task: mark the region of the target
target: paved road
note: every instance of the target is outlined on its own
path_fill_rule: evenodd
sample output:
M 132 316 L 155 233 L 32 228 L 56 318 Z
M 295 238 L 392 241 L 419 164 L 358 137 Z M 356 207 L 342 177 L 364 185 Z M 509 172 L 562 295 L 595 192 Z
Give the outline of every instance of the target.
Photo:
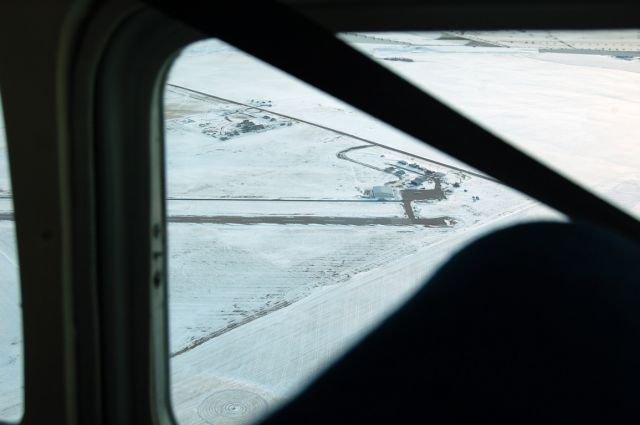
M 247 225 L 256 224 L 297 224 L 344 225 L 367 226 L 374 225 L 403 226 L 420 225 L 432 227 L 449 227 L 453 219 L 449 217 L 440 217 L 424 219 L 417 219 L 386 217 L 338 217 L 306 216 L 254 216 L 250 217 L 238 216 L 171 216 L 166 219 L 171 223 L 200 223 L 223 224 L 243 224 Z M 13 221 L 14 217 L 13 213 L 0 213 L 0 221 L 6 220 Z
M 224 224 L 242 224 L 246 225 L 257 224 L 296 224 L 343 225 L 366 226 L 374 225 L 405 226 L 420 225 L 432 227 L 450 227 L 453 219 L 451 217 L 419 218 L 410 219 L 406 218 L 382 217 L 346 217 L 314 216 L 254 216 L 250 217 L 240 216 L 224 216 L 174 216 L 168 217 L 167 221 L 171 223 L 201 223 Z
M 342 203 L 397 203 L 402 202 L 399 200 L 380 200 L 367 198 L 363 199 L 308 199 L 276 198 L 208 198 L 200 198 L 178 197 L 168 197 L 167 201 L 231 201 L 254 202 L 313 202 Z
M 409 219 L 415 221 L 416 219 L 412 206 L 412 201 L 423 200 L 440 200 L 445 199 L 445 197 L 441 187 L 440 181 L 434 180 L 436 185 L 435 189 L 422 190 L 410 189 L 401 190 L 401 196 L 405 213 Z
M 390 174 L 394 176 L 393 173 L 388 172 L 381 168 L 359 161 L 352 159 L 345 154 L 350 151 L 363 149 L 373 147 L 373 145 L 367 144 L 369 145 L 364 145 L 352 147 L 342 150 L 335 155 L 340 159 L 346 160 L 359 165 L 376 170 L 377 171 Z
M 306 198 L 302 199 L 296 198 L 255 198 L 249 197 L 231 198 L 213 197 L 207 198 L 199 197 L 201 198 L 187 197 L 167 197 L 166 201 L 220 201 L 261 202 L 307 202 L 346 203 L 399 203 L 403 201 L 390 199 L 381 200 L 369 198 L 355 199 L 316 199 Z M 7 196 L 0 196 L 0 199 L 13 199 L 13 197 Z

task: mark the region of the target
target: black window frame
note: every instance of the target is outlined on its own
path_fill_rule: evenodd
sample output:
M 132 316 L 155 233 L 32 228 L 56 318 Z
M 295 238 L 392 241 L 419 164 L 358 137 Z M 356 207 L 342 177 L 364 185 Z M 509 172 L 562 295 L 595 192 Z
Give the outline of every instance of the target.
M 26 1 L 2 3 L 3 38 L 0 48 L 4 60 L 0 72 L 14 198 L 23 309 L 25 409 L 22 423 L 165 424 L 175 423 L 169 402 L 165 257 L 161 101 L 164 75 L 175 52 L 191 42 L 215 35 L 268 62 L 268 53 L 256 38 L 258 28 L 274 31 L 298 31 L 324 43 L 336 32 L 359 31 L 469 29 L 619 29 L 640 27 L 640 3 L 627 0 L 536 0 L 310 0 L 201 2 L 194 0 L 147 0 L 146 4 L 133 0 L 65 0 L 45 2 Z M 578 210 L 602 223 L 639 240 L 638 221 L 576 186 L 564 183 L 570 204 L 577 196 Z M 238 33 L 240 21 L 233 18 L 240 15 L 253 32 Z M 545 176 L 554 175 L 538 163 L 537 169 Z M 248 13 L 256 5 L 263 9 Z M 368 110 L 366 98 L 360 106 Z
M 168 378 L 166 251 L 164 197 L 163 118 L 162 109 L 165 76 L 173 58 L 183 46 L 202 38 L 201 34 L 152 10 L 142 8 L 131 12 L 110 38 L 98 68 L 95 98 L 95 164 L 97 227 L 97 276 L 99 320 L 101 324 L 101 406 L 103 423 L 132 424 L 171 424 L 176 422 L 171 413 Z

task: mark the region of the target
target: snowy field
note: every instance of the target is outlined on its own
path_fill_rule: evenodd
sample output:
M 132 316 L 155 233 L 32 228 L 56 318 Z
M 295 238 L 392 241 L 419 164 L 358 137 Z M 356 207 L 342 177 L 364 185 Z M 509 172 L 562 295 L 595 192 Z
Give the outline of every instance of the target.
M 21 317 L 19 281 L 14 222 L 10 220 L 4 220 L 0 218 L 0 420 L 16 421 L 22 416 L 23 408 L 22 322 Z M 6 151 L 5 128 L 0 98 L 0 215 L 13 212 L 12 200 L 10 199 L 11 189 L 8 166 L 8 156 Z
M 21 312 L 19 303 L 20 297 L 18 283 L 18 272 L 15 242 L 15 233 L 13 221 L 0 221 L 0 311 L 2 315 L 0 322 L 0 419 L 18 419 L 22 413 L 22 345 Z
M 13 211 L 13 202 L 9 194 L 5 195 L 0 195 L 0 213 L 12 213 Z
M 293 304 L 204 342 L 196 348 L 174 357 L 172 361 L 172 393 L 175 411 L 181 424 L 226 424 L 249 423 L 293 396 L 310 380 L 414 293 L 435 268 L 471 239 L 501 227 L 542 217 L 554 217 L 553 213 L 538 205 L 531 206 L 507 217 L 496 217 L 480 226 L 463 229 L 453 234 L 440 233 L 426 238 L 427 230 L 408 231 L 404 239 L 395 239 L 394 246 L 400 246 L 411 240 L 422 239 L 425 245 L 422 249 L 387 260 L 384 266 L 365 270 L 344 282 L 315 288 L 310 295 Z M 234 414 L 231 407 L 241 409 L 243 414 Z M 220 409 L 221 404 L 228 406 L 228 410 Z
M 320 129 L 301 124 L 285 128 L 240 137 L 226 145 L 212 143 L 211 138 L 197 131 L 169 131 L 168 136 L 175 142 L 168 146 L 167 157 L 168 166 L 173 178 L 169 179 L 168 192 L 173 197 L 257 198 L 340 199 L 357 199 L 361 197 L 365 188 L 378 178 L 378 173 L 364 167 L 354 167 L 346 161 L 336 161 L 336 152 L 354 146 L 354 143 Z M 316 144 L 292 145 L 290 140 L 315 140 Z M 194 164 L 193 152 L 198 152 L 198 163 Z M 281 151 L 282 155 L 273 155 L 273 151 Z
M 170 261 L 171 353 L 177 357 L 225 334 L 328 288 L 349 284 L 353 277 L 370 270 L 379 269 L 436 243 L 460 231 L 531 206 L 532 200 L 481 175 L 455 168 L 384 145 L 347 135 L 270 111 L 272 104 L 268 99 L 249 99 L 244 103 L 168 85 L 165 99 L 167 151 L 167 171 Z M 450 216 L 450 221 L 440 228 L 426 227 L 418 220 Z M 361 218 L 396 219 L 396 225 L 362 225 Z M 390 187 L 394 192 L 387 200 L 374 199 L 374 187 Z M 313 225 L 291 224 L 290 217 L 315 218 Z M 424 200 L 405 201 L 405 190 L 414 196 L 424 194 Z M 238 220 L 247 217 L 255 218 L 250 226 Z M 423 280 L 423 275 L 412 280 L 414 286 Z M 266 219 L 282 219 L 279 225 Z
M 543 218 L 557 220 L 564 218 L 520 194 L 500 185 L 475 170 L 216 40 L 191 45 L 176 62 L 171 72 L 167 94 L 167 151 L 169 196 L 184 200 L 168 201 L 168 214 L 198 216 L 402 216 L 407 210 L 398 209 L 403 190 L 440 191 L 446 196 L 412 201 L 409 206 L 414 217 L 453 216 L 454 225 L 436 228 L 412 224 L 404 226 L 375 226 L 173 223 L 169 227 L 172 397 L 179 422 L 186 424 L 248 423 L 297 393 L 311 378 L 416 290 L 450 254 L 484 233 L 509 224 Z M 636 61 L 604 56 L 540 53 L 537 47 L 470 45 L 469 40 L 442 39 L 439 34 L 406 34 L 386 33 L 342 36 L 356 47 L 490 129 L 632 211 L 638 211 L 638 156 L 631 139 L 638 98 Z M 370 202 L 372 186 L 394 187 L 394 202 Z M 254 131 L 234 134 L 246 119 Z
M 215 39 L 185 48 L 170 71 L 165 93 L 171 378 L 173 407 L 180 424 L 248 424 L 288 399 L 418 289 L 438 266 L 470 241 L 503 226 L 539 219 L 564 220 L 559 214 L 502 185 L 474 169 Z M 640 126 L 640 62 L 636 57 L 565 52 L 566 42 L 591 50 L 595 37 L 578 34 L 484 33 L 388 33 L 339 35 L 342 39 L 480 124 L 630 212 L 640 217 L 640 146 L 635 139 Z M 21 342 L 16 257 L 4 135 L 0 127 L 0 390 L 0 419 L 17 418 L 21 411 Z M 627 33 L 604 34 L 610 44 L 630 52 L 636 47 Z M 425 224 L 424 219 L 446 217 L 440 224 Z
M 232 328 L 238 323 L 262 316 L 264 311 L 282 308 L 314 292 L 317 287 L 337 287 L 350 281 L 352 277 L 369 270 L 373 270 L 412 253 L 439 240 L 449 230 L 382 226 L 349 226 L 257 225 L 250 226 L 228 225 L 172 224 L 170 230 L 171 297 L 172 331 L 171 348 L 174 353 L 189 347 L 194 340 Z
M 640 62 L 638 58 L 627 59 L 598 55 L 543 53 L 519 49 L 495 48 L 500 52 L 492 53 L 486 48 L 467 47 L 465 52 L 448 53 L 444 47 L 423 47 L 362 44 L 357 47 L 418 86 L 528 153 L 636 215 L 640 217 L 640 146 L 637 142 L 640 110 Z M 414 62 L 383 61 L 390 54 L 406 56 Z M 614 190 L 620 183 L 633 193 L 630 197 Z
M 640 203 L 618 198 L 614 188 L 622 182 L 633 191 L 636 200 L 640 195 L 640 181 L 637 171 L 640 167 L 640 148 L 636 141 L 640 101 L 640 59 L 625 60 L 612 56 L 559 53 L 539 53 L 537 49 L 500 47 L 496 48 L 466 46 L 459 41 L 437 40 L 439 34 L 422 34 L 420 45 L 397 43 L 397 34 L 372 34 L 379 42 L 363 37 L 345 37 L 357 48 L 498 135 L 632 213 L 640 216 Z M 321 124 L 456 166 L 459 162 L 348 106 L 219 41 L 211 40 L 194 45 L 177 60 L 168 79 L 170 83 L 246 103 L 253 99 L 270 100 L 271 110 Z M 404 56 L 414 62 L 383 60 L 391 56 Z M 264 83 L 256 87 L 256 74 Z M 630 31 L 630 38 L 634 37 L 637 31 Z M 354 43 L 361 38 L 367 42 Z

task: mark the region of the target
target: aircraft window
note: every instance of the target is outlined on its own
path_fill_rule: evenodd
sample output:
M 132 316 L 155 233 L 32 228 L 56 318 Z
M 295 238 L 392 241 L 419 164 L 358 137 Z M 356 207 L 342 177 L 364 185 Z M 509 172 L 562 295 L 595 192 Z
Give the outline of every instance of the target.
M 477 236 L 505 225 L 533 219 L 564 219 L 557 213 L 473 169 L 216 39 L 191 44 L 173 63 L 165 89 L 165 142 L 169 269 L 170 360 L 172 404 L 179 423 L 249 423 L 296 394 L 306 383 L 411 295 L 448 256 Z
M 19 421 L 23 414 L 23 368 L 22 323 L 18 263 L 15 228 L 13 216 L 13 203 L 9 171 L 4 119 L 1 98 L 0 100 L 0 420 L 15 422 Z
M 640 146 L 637 139 L 640 126 L 640 30 L 619 31 L 464 31 L 400 33 L 352 33 L 340 35 L 344 40 L 411 82 L 517 147 L 637 217 L 640 213 Z

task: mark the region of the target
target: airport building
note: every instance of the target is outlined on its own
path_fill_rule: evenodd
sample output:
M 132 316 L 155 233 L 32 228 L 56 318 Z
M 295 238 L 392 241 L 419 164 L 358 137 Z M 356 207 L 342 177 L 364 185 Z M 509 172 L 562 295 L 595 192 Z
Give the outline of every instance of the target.
M 396 199 L 396 192 L 394 188 L 389 186 L 373 186 L 371 193 L 372 198 L 377 199 Z

